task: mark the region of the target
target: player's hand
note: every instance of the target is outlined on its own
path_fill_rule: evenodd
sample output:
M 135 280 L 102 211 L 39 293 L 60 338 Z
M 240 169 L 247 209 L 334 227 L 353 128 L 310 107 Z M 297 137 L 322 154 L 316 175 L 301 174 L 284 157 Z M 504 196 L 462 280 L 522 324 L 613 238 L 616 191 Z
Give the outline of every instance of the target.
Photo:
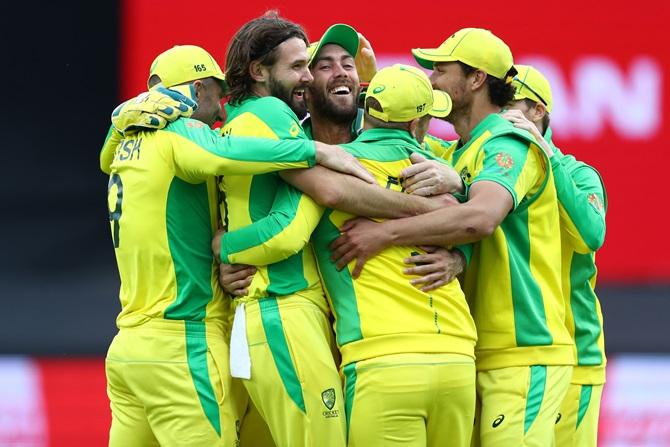
M 371 184 L 376 184 L 375 178 L 367 171 L 355 157 L 340 147 L 326 144 L 316 141 L 316 162 L 319 164 L 332 170 L 355 176 Z
M 503 112 L 501 116 L 511 122 L 516 127 L 527 131 L 532 134 L 548 157 L 552 157 L 554 154 L 553 149 L 547 144 L 539 130 L 535 124 L 526 118 L 524 114 L 519 110 L 514 109 L 510 109 Z
M 418 153 L 414 153 L 409 157 L 413 165 L 406 168 L 401 171 L 400 176 L 403 180 L 402 184 L 406 192 L 417 195 L 426 196 L 437 195 L 447 193 L 463 192 L 464 188 L 463 182 L 457 172 L 452 168 L 435 160 L 428 160 Z
M 124 135 L 128 135 L 143 129 L 162 129 L 170 122 L 174 121 L 180 117 L 190 117 L 197 106 L 195 101 L 176 91 L 159 86 L 119 105 L 113 112 L 111 117 L 113 126 Z
M 336 262 L 337 269 L 340 270 L 353 260 L 356 259 L 356 265 L 351 273 L 353 278 L 358 278 L 367 260 L 374 256 L 388 246 L 390 242 L 387 237 L 387 233 L 383 229 L 383 224 L 374 222 L 365 218 L 358 217 L 347 221 L 340 230 L 341 234 L 330 246 L 332 252 L 331 259 Z
M 226 293 L 235 296 L 246 296 L 248 293 L 248 288 L 251 283 L 256 272 L 256 268 L 252 266 L 237 264 L 220 264 L 219 269 L 219 282 Z
M 212 239 L 211 246 L 212 251 L 217 262 L 221 262 L 220 256 L 221 252 L 221 244 L 222 238 L 225 233 L 224 229 L 219 228 Z
M 413 264 L 414 266 L 404 269 L 403 272 L 408 275 L 416 275 L 421 277 L 413 279 L 409 282 L 424 292 L 434 290 L 452 281 L 456 276 L 462 272 L 465 266 L 465 258 L 459 250 L 449 250 L 443 247 L 428 246 L 422 248 L 428 253 L 414 255 L 409 257 L 404 260 L 405 264 Z
M 370 43 L 361 33 L 358 33 L 359 37 L 359 47 L 358 52 L 355 57 L 355 63 L 360 82 L 364 82 L 369 83 L 376 73 L 377 72 L 376 59 Z

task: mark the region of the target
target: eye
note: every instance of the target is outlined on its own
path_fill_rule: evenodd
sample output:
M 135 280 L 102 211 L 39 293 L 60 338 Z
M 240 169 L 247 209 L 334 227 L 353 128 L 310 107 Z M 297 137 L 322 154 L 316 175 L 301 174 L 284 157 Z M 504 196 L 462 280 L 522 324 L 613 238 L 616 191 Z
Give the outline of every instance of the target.
M 344 63 L 343 66 L 344 69 L 347 70 L 351 70 L 355 68 L 355 65 L 351 63 Z

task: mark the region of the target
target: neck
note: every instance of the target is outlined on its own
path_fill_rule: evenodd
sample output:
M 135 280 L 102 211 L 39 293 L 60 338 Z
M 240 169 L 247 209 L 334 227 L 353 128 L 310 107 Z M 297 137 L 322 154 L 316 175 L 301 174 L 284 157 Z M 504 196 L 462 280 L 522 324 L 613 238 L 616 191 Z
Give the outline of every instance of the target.
M 251 95 L 259 97 L 263 97 L 270 96 L 270 93 L 266 85 L 267 84 L 261 83 L 256 82 L 252 84 L 251 89 Z
M 489 102 L 488 98 L 483 98 L 479 96 L 474 100 L 471 108 L 461 115 L 456 117 L 453 124 L 456 132 L 460 137 L 463 143 L 467 143 L 471 138 L 471 132 L 479 123 L 492 113 L 499 113 L 502 108 Z
M 313 139 L 324 143 L 334 145 L 348 143 L 353 140 L 351 132 L 351 122 L 345 123 L 339 123 L 333 122 L 323 117 L 316 115 L 310 115 Z

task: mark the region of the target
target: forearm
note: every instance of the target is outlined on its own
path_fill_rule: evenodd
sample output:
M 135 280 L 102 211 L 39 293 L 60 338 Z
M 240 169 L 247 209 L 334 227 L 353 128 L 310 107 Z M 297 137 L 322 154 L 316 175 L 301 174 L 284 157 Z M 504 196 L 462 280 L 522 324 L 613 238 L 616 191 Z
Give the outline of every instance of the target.
M 441 206 L 436 201 L 389 190 L 376 185 L 369 184 L 353 176 L 338 173 L 316 165 L 313 169 L 294 171 L 285 171 L 280 174 L 285 180 L 312 197 L 316 202 L 325 207 L 341 210 L 356 215 L 383 218 L 395 218 L 419 215 L 433 210 Z

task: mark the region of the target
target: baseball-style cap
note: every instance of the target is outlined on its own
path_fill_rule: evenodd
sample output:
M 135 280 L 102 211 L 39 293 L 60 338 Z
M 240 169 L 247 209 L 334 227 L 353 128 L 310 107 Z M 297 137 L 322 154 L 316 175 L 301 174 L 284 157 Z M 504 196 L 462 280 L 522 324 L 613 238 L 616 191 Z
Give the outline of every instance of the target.
M 323 46 L 327 44 L 337 44 L 344 48 L 351 56 L 355 58 L 358 51 L 359 43 L 359 37 L 357 31 L 349 25 L 343 24 L 335 24 L 328 28 L 322 36 L 320 40 L 310 44 L 307 50 L 309 58 L 309 65 L 311 65 Z
M 549 82 L 538 70 L 531 66 L 523 65 L 516 65 L 517 74 L 513 79 L 512 83 L 516 90 L 514 100 L 529 99 L 536 102 L 540 102 L 544 104 L 548 112 L 551 112 L 552 106 L 552 94 Z
M 212 77 L 221 80 L 225 90 L 225 78 L 221 69 L 215 60 L 207 51 L 200 47 L 191 45 L 178 45 L 165 51 L 156 57 L 151 65 L 149 77 L 156 75 L 161 79 L 162 84 L 166 87 L 170 87 L 187 82 Z
M 453 34 L 437 48 L 428 49 L 422 48 L 413 49 L 412 53 L 421 67 L 433 70 L 435 62 L 448 62 L 459 61 L 473 67 L 484 71 L 488 74 L 509 83 L 514 74 L 509 72 L 514 69 L 512 51 L 503 41 L 488 30 L 477 28 L 464 28 Z
M 365 98 L 375 98 L 380 104 L 384 111 L 379 111 L 371 108 L 365 109 L 370 115 L 386 122 L 407 122 L 428 114 L 437 117 L 445 117 L 450 113 L 452 105 L 451 99 L 445 92 L 433 89 L 428 76 L 418 68 L 406 65 L 398 64 L 382 69 L 375 74 L 370 83 Z

